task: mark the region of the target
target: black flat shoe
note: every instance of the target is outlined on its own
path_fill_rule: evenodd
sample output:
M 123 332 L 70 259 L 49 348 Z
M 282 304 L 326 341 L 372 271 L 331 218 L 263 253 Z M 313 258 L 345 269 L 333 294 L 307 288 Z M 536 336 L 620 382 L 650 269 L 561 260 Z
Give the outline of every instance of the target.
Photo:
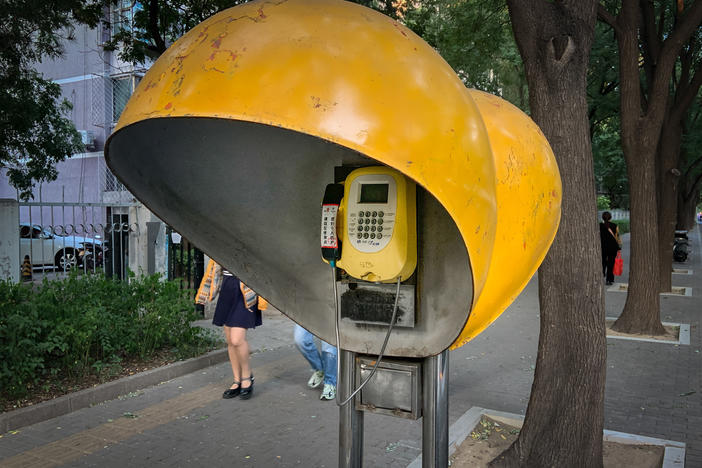
M 240 395 L 241 391 L 240 382 L 234 381 L 233 385 L 235 384 L 240 385 L 236 388 L 232 389 L 231 388 L 224 391 L 222 397 L 224 399 L 230 399 Z
M 244 388 L 239 387 L 240 391 L 240 399 L 246 400 L 252 397 L 254 382 L 254 378 L 252 374 L 249 378 L 242 378 L 242 381 L 249 380 L 251 383 L 250 387 Z

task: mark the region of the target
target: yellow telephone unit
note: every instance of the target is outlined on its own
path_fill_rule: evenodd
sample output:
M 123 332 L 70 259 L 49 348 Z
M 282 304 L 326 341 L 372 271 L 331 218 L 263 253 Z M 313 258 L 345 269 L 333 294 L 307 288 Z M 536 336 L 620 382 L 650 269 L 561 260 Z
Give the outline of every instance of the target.
M 343 198 L 339 200 L 338 211 L 333 208 L 333 198 L 328 187 L 323 204 L 322 247 L 324 259 L 330 260 L 330 255 L 338 257 L 337 266 L 344 269 L 350 277 L 371 282 L 395 282 L 399 278 L 403 281 L 409 278 L 415 270 L 417 261 L 416 209 L 416 184 L 397 171 L 385 166 L 370 166 L 353 170 L 347 177 L 343 185 Z M 328 252 L 331 247 L 330 238 L 337 249 L 334 254 L 325 253 L 325 231 Z M 341 195 L 339 183 L 336 187 L 337 197 Z

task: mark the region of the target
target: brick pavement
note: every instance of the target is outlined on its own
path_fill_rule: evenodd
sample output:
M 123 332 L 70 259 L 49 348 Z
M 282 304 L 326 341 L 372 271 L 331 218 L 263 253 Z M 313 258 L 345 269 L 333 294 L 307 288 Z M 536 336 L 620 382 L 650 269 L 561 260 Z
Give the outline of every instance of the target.
M 292 323 L 284 317 L 269 316 L 262 327 L 251 333 L 252 349 L 259 350 L 251 357 L 256 380 L 255 397 L 248 401 L 223 400 L 219 397 L 231 379 L 227 362 L 88 408 L 0 436 L 0 466 L 56 466 L 118 468 L 148 466 L 334 467 L 337 459 L 338 411 L 333 403 L 319 401 L 319 391 L 306 389 L 309 368 L 292 344 Z M 607 429 L 686 442 L 686 466 L 702 468 L 702 338 L 699 325 L 702 312 L 702 268 L 699 231 L 692 238 L 695 251 L 682 267 L 694 269 L 694 275 L 673 275 L 673 285 L 693 287 L 693 297 L 662 297 L 661 315 L 664 321 L 691 323 L 691 346 L 608 339 L 608 370 L 604 421 Z M 474 406 L 523 414 L 526 408 L 535 362 L 539 331 L 537 285 L 534 279 L 514 304 L 484 333 L 464 347 L 450 353 L 450 423 Z M 364 460 L 367 467 L 406 467 L 421 451 L 421 422 L 368 414 L 365 418 Z M 616 316 L 622 309 L 625 293 L 606 292 L 607 316 Z M 629 255 L 625 236 L 625 259 Z

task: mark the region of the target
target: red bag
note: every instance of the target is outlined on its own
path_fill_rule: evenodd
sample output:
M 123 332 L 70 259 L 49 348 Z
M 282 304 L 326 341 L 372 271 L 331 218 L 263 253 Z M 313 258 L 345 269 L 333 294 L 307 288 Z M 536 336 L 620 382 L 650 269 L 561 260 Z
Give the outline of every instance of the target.
M 621 255 L 621 251 L 618 251 L 615 260 L 613 270 L 613 275 L 618 276 L 622 275 L 623 269 L 623 260 Z

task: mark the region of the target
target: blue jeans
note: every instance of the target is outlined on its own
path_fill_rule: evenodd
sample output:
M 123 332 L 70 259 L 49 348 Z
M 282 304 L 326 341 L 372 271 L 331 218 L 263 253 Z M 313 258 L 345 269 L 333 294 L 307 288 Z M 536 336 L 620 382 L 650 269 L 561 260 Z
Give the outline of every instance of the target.
M 296 346 L 315 371 L 322 371 L 324 374 L 324 384 L 336 386 L 337 377 L 336 372 L 337 348 L 321 340 L 321 354 L 315 342 L 315 336 L 311 333 L 299 325 L 295 325 L 294 338 Z

